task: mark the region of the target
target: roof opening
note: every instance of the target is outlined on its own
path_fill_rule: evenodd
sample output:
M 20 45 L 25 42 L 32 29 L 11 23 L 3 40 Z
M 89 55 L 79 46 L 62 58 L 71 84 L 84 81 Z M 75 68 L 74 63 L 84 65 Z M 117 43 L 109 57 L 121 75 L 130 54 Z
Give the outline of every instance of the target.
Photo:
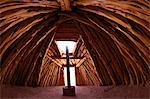
M 73 41 L 56 41 L 56 43 L 58 47 L 59 51 L 62 56 L 65 55 L 66 55 L 66 46 L 67 46 L 70 54 L 73 54 L 76 48 L 77 42 Z

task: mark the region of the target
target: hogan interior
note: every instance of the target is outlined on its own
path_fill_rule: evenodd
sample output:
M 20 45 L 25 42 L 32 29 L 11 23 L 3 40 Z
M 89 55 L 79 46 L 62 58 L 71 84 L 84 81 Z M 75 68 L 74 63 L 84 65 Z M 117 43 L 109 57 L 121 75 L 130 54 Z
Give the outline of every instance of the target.
M 60 52 L 56 41 L 71 41 L 76 42 L 76 47 L 73 53 L 70 53 L 70 66 L 75 67 L 76 83 L 76 97 L 69 97 L 65 96 L 66 99 L 89 99 L 112 98 L 140 98 L 148 99 L 150 96 L 150 23 L 150 0 L 0 0 L 0 7 L 0 57 L 1 61 L 0 74 L 0 82 L 1 88 L 0 93 L 2 98 L 29 98 L 60 99 L 64 98 L 62 95 L 62 86 L 64 86 L 64 68 L 66 64 L 66 57 Z

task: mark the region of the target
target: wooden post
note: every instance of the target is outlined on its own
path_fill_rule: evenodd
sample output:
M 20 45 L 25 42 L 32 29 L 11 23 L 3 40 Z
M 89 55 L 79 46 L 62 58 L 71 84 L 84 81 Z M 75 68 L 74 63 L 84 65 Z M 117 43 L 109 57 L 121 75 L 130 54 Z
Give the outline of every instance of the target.
M 75 86 L 71 86 L 70 77 L 70 70 L 69 57 L 69 51 L 67 45 L 66 47 L 66 60 L 67 74 L 67 87 L 64 87 L 63 90 L 63 95 L 66 96 L 75 96 L 76 95 L 75 92 Z
M 69 51 L 67 45 L 66 48 L 66 61 L 67 73 L 67 86 L 70 87 L 71 86 L 70 81 L 70 69 L 69 64 L 70 66 L 69 59 Z

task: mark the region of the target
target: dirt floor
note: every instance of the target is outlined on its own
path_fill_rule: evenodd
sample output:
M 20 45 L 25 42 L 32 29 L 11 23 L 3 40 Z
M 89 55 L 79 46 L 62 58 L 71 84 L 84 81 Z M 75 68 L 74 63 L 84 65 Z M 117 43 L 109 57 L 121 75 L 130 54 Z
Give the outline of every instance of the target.
M 0 99 L 8 99 L 12 98 L 17 99 L 150 99 L 150 87 L 134 86 L 115 86 L 117 87 L 111 86 L 98 86 L 100 87 L 92 86 L 76 86 L 76 96 L 63 96 L 62 93 L 63 92 L 62 90 L 63 86 L 44 87 L 35 87 L 37 88 L 29 87 L 22 87 L 1 85 L 0 95 Z

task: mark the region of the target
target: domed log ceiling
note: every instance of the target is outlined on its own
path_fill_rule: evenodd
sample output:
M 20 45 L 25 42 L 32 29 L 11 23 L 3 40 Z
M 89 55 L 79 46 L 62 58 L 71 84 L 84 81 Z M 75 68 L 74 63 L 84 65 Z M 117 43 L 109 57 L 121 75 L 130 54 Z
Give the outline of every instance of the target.
M 0 82 L 4 84 L 35 86 L 61 85 L 63 84 L 61 75 L 62 71 L 59 65 L 55 63 L 52 57 L 48 58 L 48 51 L 52 51 L 53 47 L 52 47 L 54 40 L 59 39 L 78 40 L 81 36 L 84 44 L 92 58 L 94 65 L 91 60 L 87 60 L 81 64 L 77 74 L 88 72 L 87 75 L 90 75 L 85 77 L 84 74 L 77 81 L 79 85 L 85 84 L 85 82 L 89 82 L 87 85 L 103 85 L 136 84 L 144 84 L 150 82 L 150 21 L 149 23 L 150 17 L 150 4 L 149 0 L 4 0 L 0 2 L 0 32 L 1 42 L 0 47 L 1 51 L 0 56 L 1 60 L 0 75 Z M 96 68 L 97 73 L 93 74 L 90 72 L 84 70 L 90 67 L 91 65 L 91 70 L 95 70 Z M 58 50 L 55 46 L 51 55 L 55 53 L 59 57 Z M 82 80 L 86 78 L 89 78 L 89 80 Z M 90 81 L 95 82 L 92 84 L 90 84 Z M 57 78 L 53 78 L 55 74 Z M 95 75 L 92 79 L 91 75 Z M 95 84 L 97 80 L 99 83 Z

